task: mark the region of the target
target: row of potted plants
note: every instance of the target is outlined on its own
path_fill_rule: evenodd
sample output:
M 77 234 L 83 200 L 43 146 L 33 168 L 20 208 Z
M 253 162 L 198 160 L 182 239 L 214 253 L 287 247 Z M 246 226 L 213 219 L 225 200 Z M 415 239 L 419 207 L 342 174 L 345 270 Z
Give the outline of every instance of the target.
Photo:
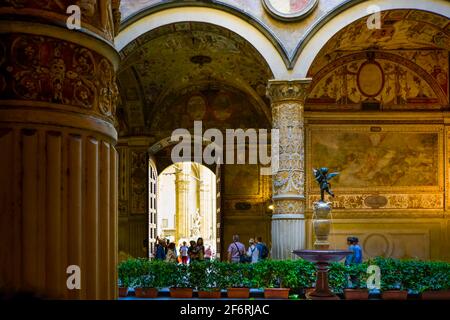
M 315 279 L 315 268 L 313 264 L 304 260 L 267 260 L 254 264 L 233 264 L 216 261 L 197 262 L 187 265 L 168 263 L 161 261 L 150 261 L 146 259 L 130 259 L 119 264 L 118 270 L 119 278 L 119 296 L 126 296 L 129 287 L 134 287 L 136 297 L 156 297 L 161 288 L 170 288 L 171 297 L 191 298 L 195 289 L 200 297 L 220 298 L 222 289 L 227 289 L 227 296 L 233 298 L 249 298 L 249 288 L 259 288 L 264 289 L 265 298 L 288 298 L 290 291 L 307 291 L 313 286 Z M 407 299 L 408 292 L 420 294 L 425 299 L 450 298 L 450 263 L 441 262 L 406 260 L 400 260 L 385 258 L 376 258 L 365 263 L 348 266 L 338 263 L 331 264 L 329 275 L 329 284 L 334 292 L 343 294 L 346 299 L 368 299 L 369 293 L 367 286 L 368 275 L 367 270 L 369 265 L 379 266 L 381 294 L 383 299 Z
M 231 298 L 249 298 L 251 288 L 264 288 L 264 295 L 268 298 L 288 298 L 290 288 L 302 288 L 311 287 L 315 279 L 315 269 L 313 264 L 303 260 L 289 260 L 281 261 L 269 260 L 255 264 L 234 264 L 216 261 L 195 262 L 188 265 L 169 263 L 155 260 L 151 261 L 144 259 L 129 259 L 119 264 L 118 270 L 119 280 L 119 296 L 126 296 L 129 287 L 133 287 L 137 297 L 156 297 L 159 289 L 170 288 L 171 297 L 182 298 L 188 298 L 192 296 L 194 290 L 198 291 L 199 297 L 220 298 L 222 289 L 227 289 L 227 296 Z

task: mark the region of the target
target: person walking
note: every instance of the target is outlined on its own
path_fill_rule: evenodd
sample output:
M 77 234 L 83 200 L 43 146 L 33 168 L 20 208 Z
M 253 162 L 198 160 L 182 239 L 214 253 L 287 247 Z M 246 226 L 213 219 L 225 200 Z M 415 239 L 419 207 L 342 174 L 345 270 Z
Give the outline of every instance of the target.
M 247 252 L 247 256 L 251 259 L 250 263 L 257 263 L 259 260 L 259 251 L 255 243 L 254 239 L 250 239 L 249 242 L 249 247 Z
M 205 251 L 204 243 L 203 242 L 203 238 L 199 237 L 197 240 L 196 247 L 198 257 L 197 258 L 198 261 L 204 261 Z
M 167 247 L 167 254 L 165 260 L 167 262 L 175 263 L 177 262 L 176 247 L 175 243 L 169 243 L 169 244 Z
M 245 245 L 240 242 L 239 241 L 239 235 L 233 235 L 232 240 L 233 238 L 233 242 L 229 245 L 228 250 L 228 261 L 232 263 L 238 263 L 242 261 L 241 257 L 245 257 Z
M 359 244 L 359 240 L 357 237 L 353 237 L 353 253 L 354 251 L 353 263 L 357 264 L 361 264 L 363 260 L 362 248 L 361 248 Z
M 187 264 L 188 262 L 188 248 L 186 244 L 186 241 L 183 241 L 182 245 L 179 250 L 180 251 L 181 259 L 182 264 Z
M 359 245 L 359 239 L 356 237 L 350 237 L 348 238 L 347 239 L 347 244 L 349 245 L 348 249 L 353 252 L 352 253 L 346 257 L 345 264 L 346 265 L 348 266 L 354 264 L 361 264 L 362 262 L 362 250 L 360 246 Z M 350 275 L 349 280 L 349 286 L 350 288 L 354 287 L 358 287 L 360 283 L 359 278 L 358 276 L 354 275 Z
M 262 237 L 260 236 L 258 236 L 256 240 L 256 246 L 258 250 L 259 256 L 259 260 L 263 260 L 268 258 L 269 254 L 269 251 L 267 245 L 262 241 Z
M 351 264 L 352 264 L 354 257 L 354 252 L 353 247 L 354 249 L 353 242 L 353 237 L 348 237 L 347 240 L 348 250 L 352 252 L 352 254 L 347 255 L 345 261 L 345 265 L 347 266 Z

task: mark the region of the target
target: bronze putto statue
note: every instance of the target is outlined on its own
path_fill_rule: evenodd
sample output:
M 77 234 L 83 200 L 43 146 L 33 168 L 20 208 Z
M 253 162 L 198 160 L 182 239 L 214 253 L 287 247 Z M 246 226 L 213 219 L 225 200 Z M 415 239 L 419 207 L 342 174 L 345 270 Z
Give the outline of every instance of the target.
M 313 173 L 316 181 L 319 185 L 321 192 L 321 200 L 323 203 L 324 199 L 324 195 L 325 191 L 334 198 L 334 194 L 331 190 L 331 185 L 329 182 L 332 178 L 340 174 L 339 173 L 339 172 L 328 173 L 329 169 L 325 167 L 323 167 L 319 169 L 313 169 Z

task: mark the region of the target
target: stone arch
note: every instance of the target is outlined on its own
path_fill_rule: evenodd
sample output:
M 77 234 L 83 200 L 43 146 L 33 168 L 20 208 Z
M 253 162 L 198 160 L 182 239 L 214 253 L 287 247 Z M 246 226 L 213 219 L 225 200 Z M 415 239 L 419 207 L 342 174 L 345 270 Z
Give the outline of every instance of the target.
M 152 9 L 147 12 L 142 12 L 131 21 L 127 21 L 122 29 L 115 39 L 116 47 L 117 51 L 122 51 L 125 47 L 146 33 L 162 26 L 174 23 L 188 21 L 192 22 L 209 23 L 229 30 L 237 34 L 248 41 L 265 60 L 275 78 L 285 78 L 288 72 L 287 68 L 289 61 L 285 50 L 275 36 L 259 22 L 247 16 L 243 20 L 242 13 L 239 15 L 229 10 L 225 11 L 215 7 L 187 6 L 169 7 L 161 5 L 158 10 Z
M 370 14 L 367 10 L 369 4 L 364 1 L 350 1 L 345 2 L 318 21 L 312 26 L 305 36 L 299 43 L 292 58 L 292 73 L 293 77 L 298 78 L 306 77 L 310 68 L 319 52 L 332 37 L 340 30 L 349 25 L 357 20 Z M 414 0 L 399 0 L 395 1 L 389 0 L 375 0 L 370 2 L 370 6 L 378 6 L 381 11 L 400 9 L 413 9 L 426 11 L 440 15 L 446 12 L 450 12 L 450 2 L 443 0 L 426 1 Z

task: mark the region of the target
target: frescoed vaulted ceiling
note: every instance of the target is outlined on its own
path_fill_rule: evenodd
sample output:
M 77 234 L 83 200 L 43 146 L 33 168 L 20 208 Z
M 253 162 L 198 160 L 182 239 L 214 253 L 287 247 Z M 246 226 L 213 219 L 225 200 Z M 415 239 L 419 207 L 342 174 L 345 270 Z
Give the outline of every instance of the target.
M 369 29 L 367 25 L 367 17 L 360 19 L 341 30 L 322 48 L 309 71 L 313 81 L 306 109 L 313 110 L 322 109 L 333 110 L 361 110 L 363 104 L 378 104 L 382 110 L 441 109 L 448 108 L 448 85 L 450 38 L 450 22 L 448 18 L 422 11 L 412 10 L 394 10 L 381 13 L 381 29 Z
M 160 119 L 164 124 L 164 117 L 172 117 L 172 113 L 182 110 L 189 115 L 189 97 L 194 96 L 203 97 L 205 101 L 201 102 L 208 111 L 204 115 L 213 115 L 222 112 L 231 116 L 226 119 L 212 116 L 209 120 L 220 127 L 216 121 L 223 121 L 223 127 L 239 125 L 241 117 L 232 115 L 234 110 L 247 108 L 255 118 L 256 122 L 270 124 L 270 113 L 265 95 L 265 85 L 272 75 L 266 63 L 252 46 L 241 37 L 227 30 L 208 24 L 188 22 L 167 25 L 145 34 L 124 48 L 121 53 L 123 61 L 119 75 L 119 83 L 126 106 L 123 111 L 126 123 L 121 125 L 125 128 L 135 127 L 135 131 L 159 130 L 155 125 L 155 119 Z M 180 106 L 181 99 L 186 105 Z

